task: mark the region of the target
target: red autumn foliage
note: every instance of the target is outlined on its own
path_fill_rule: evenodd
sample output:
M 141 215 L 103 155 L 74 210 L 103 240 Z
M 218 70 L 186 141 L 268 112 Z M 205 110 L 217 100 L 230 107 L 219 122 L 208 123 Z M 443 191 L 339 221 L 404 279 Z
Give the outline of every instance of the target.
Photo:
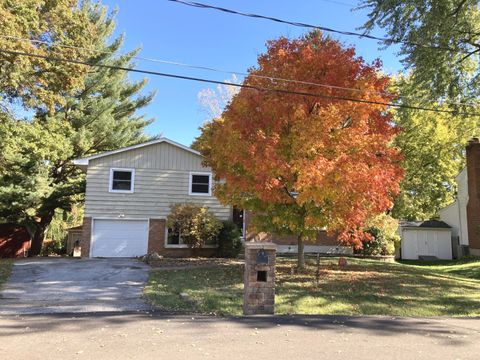
M 361 240 L 369 236 L 361 231 L 367 218 L 390 209 L 394 197 L 399 191 L 399 185 L 403 172 L 399 165 L 401 159 L 398 150 L 389 145 L 397 130 L 392 126 L 387 106 L 334 99 L 328 97 L 346 97 L 384 103 L 389 103 L 395 96 L 388 91 L 390 79 L 381 73 L 381 63 L 366 64 L 362 58 L 355 56 L 354 48 L 345 48 L 338 42 L 314 32 L 299 39 L 291 40 L 284 38 L 268 42 L 267 52 L 258 57 L 258 67 L 250 69 L 244 83 L 264 88 L 275 88 L 323 95 L 315 97 L 244 88 L 234 97 L 221 118 L 207 125 L 197 143 L 217 177 L 226 181 L 216 188 L 216 194 L 224 203 L 232 203 L 265 215 L 258 226 L 264 230 L 288 232 L 307 239 L 324 226 L 331 233 L 337 233 L 342 242 L 361 247 Z M 330 87 L 270 79 L 269 76 L 312 83 L 335 85 Z

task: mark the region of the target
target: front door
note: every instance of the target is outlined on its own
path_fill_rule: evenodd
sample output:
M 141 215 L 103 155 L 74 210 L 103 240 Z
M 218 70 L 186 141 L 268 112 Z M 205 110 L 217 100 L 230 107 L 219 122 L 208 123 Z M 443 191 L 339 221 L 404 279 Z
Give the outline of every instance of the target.
M 242 234 L 242 238 L 243 237 L 245 236 L 244 231 L 244 211 L 243 209 L 239 209 L 234 207 L 233 209 L 232 220 L 239 228 Z

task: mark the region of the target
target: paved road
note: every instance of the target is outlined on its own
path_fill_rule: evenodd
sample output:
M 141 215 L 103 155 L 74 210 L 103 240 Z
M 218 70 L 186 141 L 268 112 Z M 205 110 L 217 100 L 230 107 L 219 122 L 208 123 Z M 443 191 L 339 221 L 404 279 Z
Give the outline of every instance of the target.
M 21 359 L 147 359 L 253 359 L 306 359 L 336 360 L 341 359 L 395 360 L 400 359 L 416 360 L 431 359 L 478 359 L 480 354 L 480 319 L 430 319 L 371 317 L 303 316 L 227 318 L 180 316 L 142 313 L 118 313 L 109 315 L 87 314 L 71 316 L 54 314 L 37 316 L 0 317 L 0 360 Z
M 148 266 L 138 261 L 130 259 L 78 259 L 55 258 L 51 259 L 28 259 L 15 262 L 12 274 L 0 293 L 0 314 L 31 314 L 73 312 L 121 311 L 149 310 L 149 308 L 141 298 L 142 290 L 148 275 Z

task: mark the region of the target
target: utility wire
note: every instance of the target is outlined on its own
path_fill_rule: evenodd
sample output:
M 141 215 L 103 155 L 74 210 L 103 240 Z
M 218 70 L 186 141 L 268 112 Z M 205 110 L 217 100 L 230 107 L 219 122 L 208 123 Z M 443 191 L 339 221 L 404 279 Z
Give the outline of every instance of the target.
M 361 38 L 365 38 L 379 41 L 388 45 L 395 44 L 404 44 L 404 45 L 454 52 L 464 53 L 468 54 L 468 51 L 449 47 L 429 44 L 425 44 L 390 38 L 374 36 L 366 33 L 360 33 L 348 31 L 338 30 L 332 28 L 300 22 L 291 21 L 273 17 L 251 13 L 247 13 L 225 8 L 201 3 L 181 0 L 166 0 L 169 1 L 197 8 L 210 9 L 220 11 L 226 13 L 258 19 L 269 20 L 274 22 L 292 25 L 298 27 L 316 29 L 332 33 L 349 36 L 355 36 Z
M 200 65 L 195 65 L 179 62 L 154 58 L 137 56 L 132 56 L 132 59 L 157 63 L 199 70 L 202 70 L 239 76 L 250 77 L 283 82 L 300 84 L 332 89 L 350 91 L 367 94 L 374 94 L 378 95 L 391 96 L 393 93 L 371 90 L 359 89 L 306 81 L 263 75 L 253 74 L 231 70 L 227 70 Z M 95 49 L 89 49 L 82 47 L 73 45 L 53 44 L 50 42 L 40 40 L 23 38 L 9 35 L 0 35 L 0 38 L 29 42 L 37 44 L 43 44 L 51 46 L 68 48 L 82 50 L 97 53 L 108 54 L 112 54 L 115 52 Z M 439 101 L 435 99 L 425 98 L 421 98 L 409 95 L 399 96 L 403 98 L 434 103 L 438 103 L 461 106 L 477 107 L 479 104 L 471 103 L 467 103 L 448 101 Z M 118 54 L 121 56 L 126 54 Z
M 349 3 L 333 0 L 320 0 L 322 1 L 330 3 L 335 4 L 346 6 L 352 8 L 357 5 L 351 4 L 353 3 Z
M 200 82 L 224 85 L 270 92 L 285 94 L 290 94 L 335 100 L 378 105 L 417 110 L 445 113 L 456 115 L 462 115 L 470 117 L 480 116 L 480 113 L 470 113 L 439 109 L 408 105 L 362 99 L 358 99 L 347 97 L 297 91 L 288 90 L 276 88 L 267 88 L 254 85 L 230 83 L 216 80 L 189 76 L 146 70 L 103 64 L 96 64 L 85 61 L 72 59 L 68 59 L 37 54 L 19 51 L 0 49 L 0 53 L 44 59 L 50 61 L 71 63 L 93 67 L 105 68 L 115 70 L 153 75 L 171 78 L 195 81 Z

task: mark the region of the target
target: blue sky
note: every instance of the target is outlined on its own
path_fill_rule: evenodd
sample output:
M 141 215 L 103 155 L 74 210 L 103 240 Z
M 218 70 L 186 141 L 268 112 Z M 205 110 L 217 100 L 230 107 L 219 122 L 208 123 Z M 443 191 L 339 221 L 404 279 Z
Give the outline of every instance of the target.
M 140 56 L 244 72 L 250 67 L 255 65 L 257 56 L 265 51 L 265 41 L 281 36 L 296 37 L 304 33 L 308 30 L 269 21 L 236 16 L 206 9 L 198 9 L 162 0 L 102 0 L 109 9 L 118 8 L 116 34 L 125 33 L 124 51 L 128 51 L 141 45 L 142 49 Z M 154 135 L 161 134 L 188 146 L 199 133 L 198 128 L 209 116 L 198 101 L 198 93 L 203 89 L 214 86 L 208 84 L 153 76 L 149 76 L 149 83 L 145 91 L 156 90 L 156 96 L 152 104 L 143 110 L 148 117 L 155 118 L 155 122 L 147 128 L 147 133 Z M 298 0 L 294 1 L 278 0 L 198 0 L 202 2 L 237 10 L 319 25 L 337 29 L 354 31 L 366 21 L 367 11 L 351 11 L 352 5 L 356 5 L 356 0 Z M 369 62 L 378 57 L 383 61 L 385 73 L 394 73 L 402 68 L 394 48 L 380 51 L 377 42 L 371 40 L 352 37 L 333 35 L 347 45 L 354 45 L 358 53 Z M 222 80 L 228 79 L 230 75 L 141 61 L 137 61 L 137 68 Z M 129 74 L 133 80 L 142 77 L 135 74 Z M 374 31 L 375 35 L 385 35 L 380 31 Z

